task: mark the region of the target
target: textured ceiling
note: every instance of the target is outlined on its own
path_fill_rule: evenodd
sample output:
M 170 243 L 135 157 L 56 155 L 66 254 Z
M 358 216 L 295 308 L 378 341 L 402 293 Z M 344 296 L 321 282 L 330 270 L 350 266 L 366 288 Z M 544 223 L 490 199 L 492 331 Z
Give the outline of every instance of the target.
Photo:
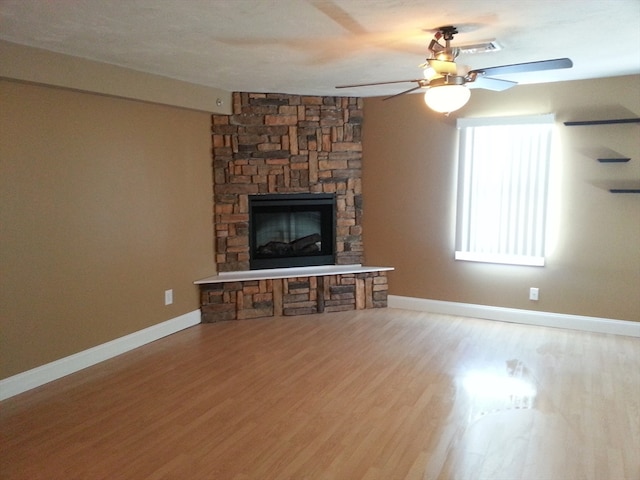
M 502 45 L 502 51 L 479 54 L 461 54 L 457 61 L 459 65 L 476 68 L 565 57 L 571 58 L 575 64 L 573 69 L 500 77 L 524 83 L 531 83 L 605 77 L 640 73 L 640 0 L 444 0 L 440 2 L 420 0 L 37 0 L 0 0 L 0 38 L 10 42 L 41 48 L 231 91 L 272 92 L 317 95 L 388 95 L 408 88 L 404 84 L 343 90 L 336 90 L 335 85 L 419 78 L 433 29 L 443 25 L 458 25 L 460 33 L 454 37 L 453 46 L 495 39 Z

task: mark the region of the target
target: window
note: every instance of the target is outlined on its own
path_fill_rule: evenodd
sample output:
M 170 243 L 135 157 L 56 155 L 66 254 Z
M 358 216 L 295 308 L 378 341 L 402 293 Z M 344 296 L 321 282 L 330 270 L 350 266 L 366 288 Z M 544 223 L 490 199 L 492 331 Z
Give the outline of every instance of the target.
M 552 150 L 554 115 L 500 118 L 481 118 L 459 119 L 457 124 L 460 131 L 458 194 L 455 259 L 462 260 L 540 266 L 544 266 L 546 226 L 550 161 Z

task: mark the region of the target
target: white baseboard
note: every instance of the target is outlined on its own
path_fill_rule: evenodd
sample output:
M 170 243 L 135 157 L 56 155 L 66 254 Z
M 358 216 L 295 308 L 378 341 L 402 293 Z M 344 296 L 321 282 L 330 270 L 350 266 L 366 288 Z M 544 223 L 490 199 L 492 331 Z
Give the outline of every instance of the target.
M 201 317 L 200 310 L 196 310 L 186 314 L 91 348 L 35 368 L 7 378 L 0 381 L 0 400 L 6 399 L 101 362 L 192 326 L 200 323 Z
M 524 324 L 568 329 L 636 337 L 640 337 L 640 322 L 629 321 L 565 314 L 471 304 L 389 295 L 388 300 L 388 307 L 444 314 L 477 318 Z

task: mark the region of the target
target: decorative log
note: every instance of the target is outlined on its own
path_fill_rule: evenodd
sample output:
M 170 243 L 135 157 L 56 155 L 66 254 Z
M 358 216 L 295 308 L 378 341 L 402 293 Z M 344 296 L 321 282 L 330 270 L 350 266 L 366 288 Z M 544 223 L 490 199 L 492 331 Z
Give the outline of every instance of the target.
M 258 247 L 257 250 L 257 254 L 267 256 L 286 256 L 291 254 L 291 247 L 289 243 L 282 242 L 276 241 L 271 241 L 266 244 Z
M 321 235 L 316 233 L 295 240 L 290 243 L 294 253 L 297 254 L 302 252 L 306 252 L 310 253 L 319 251 L 319 249 L 316 244 L 316 243 L 321 241 Z
M 263 256 L 269 256 L 278 257 L 291 256 L 305 254 L 311 254 L 319 252 L 321 250 L 316 243 L 321 241 L 321 235 L 316 233 L 302 237 L 291 242 L 270 241 L 264 245 L 260 246 L 256 249 L 256 254 Z

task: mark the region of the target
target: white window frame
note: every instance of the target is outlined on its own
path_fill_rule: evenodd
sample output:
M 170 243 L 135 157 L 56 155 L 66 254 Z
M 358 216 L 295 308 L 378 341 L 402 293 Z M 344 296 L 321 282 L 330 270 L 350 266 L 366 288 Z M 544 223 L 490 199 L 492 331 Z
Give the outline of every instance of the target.
M 553 148 L 555 118 L 553 114 L 510 117 L 464 118 L 457 119 L 459 134 L 458 194 L 457 203 L 455 260 L 533 266 L 544 266 L 547 223 L 550 173 Z

